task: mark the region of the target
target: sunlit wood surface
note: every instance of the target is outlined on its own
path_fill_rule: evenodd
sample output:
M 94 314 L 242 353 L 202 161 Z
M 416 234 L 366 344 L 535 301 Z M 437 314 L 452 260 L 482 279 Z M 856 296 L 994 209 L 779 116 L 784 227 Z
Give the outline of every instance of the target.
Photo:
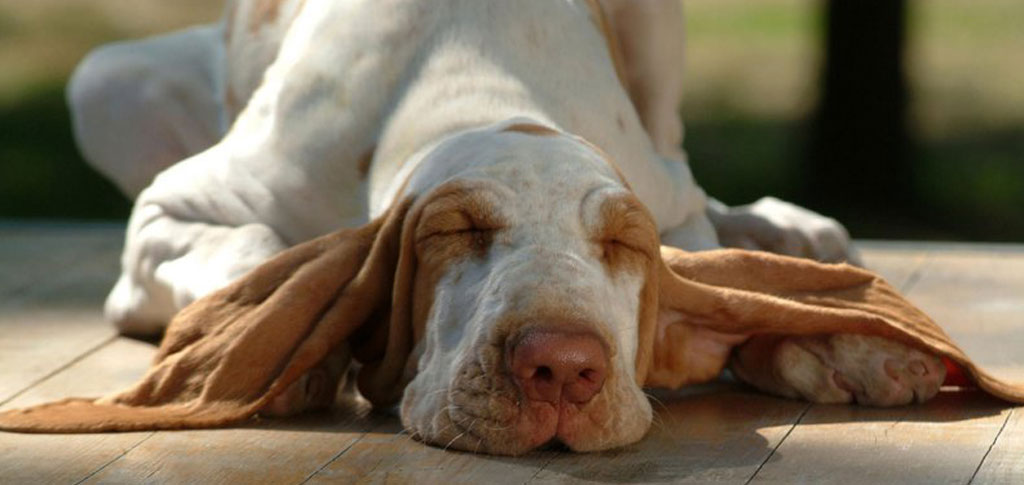
M 1024 409 L 1012 407 L 976 392 L 947 392 L 925 405 L 886 409 L 816 405 L 765 396 L 728 381 L 680 392 L 655 394 L 656 423 L 641 443 L 621 450 L 590 455 L 545 451 L 516 458 L 481 456 L 426 447 L 403 434 L 397 420 L 350 403 L 333 413 L 222 430 L 82 435 L 28 435 L 0 433 L 0 483 L 355 483 L 512 483 L 619 482 L 940 483 L 1024 483 Z M 117 272 L 122 228 L 115 226 L 0 226 L 0 410 L 72 395 L 97 395 L 127 387 L 144 371 L 154 350 L 153 345 L 118 337 L 100 316 L 100 305 Z M 1024 246 L 865 242 L 860 245 L 868 263 L 937 319 L 979 361 L 1003 375 L 1024 380 Z

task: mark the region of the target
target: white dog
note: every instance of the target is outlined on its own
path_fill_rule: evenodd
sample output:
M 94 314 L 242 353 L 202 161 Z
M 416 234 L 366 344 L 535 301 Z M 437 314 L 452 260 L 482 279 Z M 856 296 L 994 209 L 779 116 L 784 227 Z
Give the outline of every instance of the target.
M 635 378 L 637 318 L 644 281 L 643 264 L 657 242 L 694 251 L 731 245 L 835 261 L 853 258 L 845 230 L 834 221 L 769 197 L 749 207 L 729 208 L 708 199 L 692 178 L 680 146 L 683 128 L 677 111 L 681 79 L 682 17 L 676 0 L 251 0 L 231 0 L 220 23 L 152 39 L 106 46 L 87 57 L 68 87 L 78 141 L 90 162 L 137 200 L 129 224 L 121 276 L 106 303 L 106 315 L 126 334 L 156 334 L 185 305 L 230 283 L 283 249 L 342 227 L 360 226 L 376 218 L 398 219 L 419 268 L 411 284 L 412 314 L 426 332 L 416 346 L 401 405 L 402 421 L 425 441 L 497 453 L 521 453 L 556 438 L 575 450 L 605 449 L 639 440 L 651 423 L 651 409 Z M 696 332 L 688 345 L 694 381 L 712 378 L 732 359 L 740 378 L 770 392 L 817 401 L 892 405 L 928 399 L 937 392 L 945 371 L 937 359 L 890 341 L 854 335 L 769 339 Z M 323 401 L 321 379 L 337 379 L 337 367 L 323 366 L 284 394 L 267 412 L 288 415 Z

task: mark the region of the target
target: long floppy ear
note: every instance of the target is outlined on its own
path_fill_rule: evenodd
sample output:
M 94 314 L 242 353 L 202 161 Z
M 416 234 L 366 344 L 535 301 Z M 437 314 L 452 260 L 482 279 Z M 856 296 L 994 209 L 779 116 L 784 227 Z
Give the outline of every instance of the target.
M 1002 399 L 1015 402 L 1024 402 L 1024 387 L 998 380 L 975 365 L 947 334 L 926 315 L 902 297 L 879 276 L 869 271 L 843 264 L 833 265 L 761 252 L 728 249 L 694 253 L 662 246 L 662 266 L 659 272 L 659 313 L 673 317 L 655 322 L 657 336 L 653 338 L 645 384 L 654 387 L 676 387 L 681 383 L 676 371 L 685 357 L 675 350 L 687 348 L 685 340 L 693 331 L 672 331 L 675 325 L 710 331 L 719 334 L 745 336 L 761 334 L 800 335 L 839 333 L 870 334 L 892 339 L 930 351 L 962 369 L 984 390 Z
M 217 427 L 250 418 L 341 343 L 357 333 L 370 340 L 356 356 L 370 362 L 371 384 L 366 390 L 373 401 L 393 399 L 401 385 L 401 371 L 412 345 L 405 296 L 414 266 L 411 251 L 404 251 L 409 236 L 403 237 L 411 204 L 408 200 L 393 207 L 387 215 L 360 228 L 341 230 L 286 250 L 227 287 L 187 306 L 172 320 L 150 370 L 135 386 L 125 392 L 98 399 L 75 398 L 0 414 L 0 430 L 32 432 L 86 432 Z

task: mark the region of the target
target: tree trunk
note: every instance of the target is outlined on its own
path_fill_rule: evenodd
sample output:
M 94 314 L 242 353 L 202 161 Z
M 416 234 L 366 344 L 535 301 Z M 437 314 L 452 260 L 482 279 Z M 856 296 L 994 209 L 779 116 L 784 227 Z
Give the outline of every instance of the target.
M 906 115 L 907 91 L 903 60 L 907 8 L 906 0 L 826 0 L 825 57 L 821 75 L 821 95 L 810 132 L 809 147 L 804 168 L 804 203 L 840 215 L 851 215 L 869 211 L 910 209 L 914 199 L 909 157 L 910 149 Z

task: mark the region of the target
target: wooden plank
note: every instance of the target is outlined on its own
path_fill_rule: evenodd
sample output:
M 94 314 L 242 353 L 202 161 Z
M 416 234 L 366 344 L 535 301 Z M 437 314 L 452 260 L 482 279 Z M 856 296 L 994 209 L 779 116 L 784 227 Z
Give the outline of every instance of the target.
M 76 224 L 68 226 L 0 226 L 0 307 L 6 306 L 12 300 L 25 293 L 38 292 L 38 286 L 47 286 L 70 268 L 90 260 L 83 255 L 99 255 L 104 262 L 111 261 L 116 275 L 117 262 L 124 235 L 124 226 L 111 225 Z
M 93 308 L 79 309 L 65 308 L 61 309 L 35 309 L 10 315 L 0 314 L 0 404 L 3 404 L 38 381 L 55 372 L 90 350 L 114 338 L 114 331 Z
M 913 298 L 922 308 L 936 316 L 937 320 L 976 362 L 1000 377 L 1018 382 L 1024 382 L 1024 254 L 1016 252 L 1000 252 L 970 246 L 954 248 L 945 251 L 930 265 L 927 275 L 914 290 Z M 972 483 L 1018 483 L 1024 480 L 1024 408 L 1015 408 L 1007 419 L 973 478 Z
M 670 481 L 674 483 L 745 482 L 757 469 L 783 439 L 807 407 L 806 403 L 767 396 L 727 383 L 718 383 L 684 392 L 657 394 L 660 404 L 654 404 L 659 410 L 652 430 L 643 441 L 625 449 L 595 454 L 561 454 L 553 458 L 531 483 L 594 483 L 598 482 L 659 483 Z
M 250 425 L 225 429 L 160 432 L 129 450 L 87 480 L 87 483 L 134 483 L 141 482 L 172 483 L 300 483 L 362 437 L 377 422 L 367 417 L 368 403 L 348 401 L 330 413 L 313 414 L 289 419 L 254 422 Z
M 965 483 L 970 479 L 1009 412 L 1004 404 L 979 393 L 945 393 L 924 405 L 882 409 L 843 405 L 829 406 L 815 404 L 755 477 L 754 483 Z
M 995 483 L 1024 483 L 1024 409 L 1018 408 L 1013 410 L 1010 418 L 973 478 L 972 483 L 984 484 Z
M 925 406 L 883 410 L 845 406 L 816 406 L 755 394 L 727 382 L 676 393 L 658 393 L 656 424 L 644 441 L 624 449 L 592 455 L 544 451 L 517 458 L 490 457 L 426 447 L 403 434 L 396 418 L 363 417 L 366 408 L 343 409 L 332 414 L 261 423 L 229 430 L 58 436 L 0 434 L 0 483 L 72 482 L 85 478 L 95 482 L 296 482 L 309 481 L 498 483 L 553 482 L 743 482 L 758 470 L 757 481 L 909 481 L 966 482 L 977 471 L 974 482 L 1021 481 L 1024 426 L 1020 414 L 977 393 L 945 394 Z M 31 292 L 17 292 L 5 302 L 0 292 L 0 404 L 13 393 L 2 386 L 21 378 L 21 390 L 47 375 L 59 372 L 24 391 L 2 409 L 72 395 L 103 393 L 129 386 L 148 365 L 152 347 L 120 338 L 83 358 L 80 353 L 112 337 L 108 326 L 99 318 L 97 305 L 116 273 L 116 250 L 108 256 L 75 259 L 60 278 L 37 279 Z M 1006 319 L 1019 314 L 1013 299 L 1024 257 L 1011 252 L 976 253 L 964 248 L 930 257 L 928 249 L 873 247 L 865 251 L 866 261 L 899 287 L 911 283 L 910 296 L 965 341 L 975 340 L 973 353 L 983 351 L 995 340 L 1014 343 Z M 977 355 L 1012 371 L 1011 354 Z M 48 366 L 55 355 L 76 355 Z M 947 317 L 971 323 L 948 325 Z M 980 300 L 980 307 L 955 313 Z
M 75 483 L 98 470 L 152 434 L 147 432 L 131 433 L 56 435 L 0 433 L 0 483 Z M 82 359 L 58 374 L 35 386 L 0 409 L 10 409 L 71 396 L 97 396 L 128 387 L 144 373 L 154 352 L 153 346 L 125 339 L 118 339 Z
M 801 481 L 834 483 L 859 482 L 965 483 L 972 477 L 1009 417 L 1012 407 L 978 392 L 944 393 L 926 405 L 886 409 L 874 409 L 849 406 L 814 406 L 755 477 L 756 481 L 773 482 Z M 909 298 L 933 316 L 979 361 L 1012 369 L 1024 359 L 1024 340 L 1010 334 L 1024 330 L 1017 307 L 1024 277 L 1024 257 L 1015 253 L 971 253 L 959 250 L 955 252 L 933 252 L 908 293 Z
M 310 479 L 308 483 L 433 483 L 472 484 L 485 483 L 494 484 L 513 483 L 522 484 L 529 480 L 549 458 L 551 453 L 539 452 L 516 458 L 490 456 L 445 450 L 428 446 L 413 440 L 402 431 L 402 427 L 396 418 L 391 418 L 374 429 L 350 448 L 323 467 Z
M 103 299 L 117 275 L 119 247 L 107 234 L 78 237 L 33 238 L 30 234 L 20 238 L 17 247 L 36 245 L 53 250 L 51 259 L 34 260 L 50 275 L 28 286 L 7 285 L 9 292 L 0 299 L 0 404 L 92 349 L 114 337 L 116 331 L 102 319 L 100 310 Z M 0 266 L 7 268 L 23 253 L 0 253 Z M 92 240 L 89 244 L 71 244 L 59 249 L 49 243 L 50 238 L 77 242 Z M 18 279 L 22 274 L 7 274 L 4 278 Z
M 938 253 L 928 266 L 921 279 L 909 293 L 909 298 L 932 316 L 975 361 L 1000 377 L 1024 383 L 1024 254 L 979 252 L 961 250 Z
M 896 288 L 904 290 L 924 265 L 929 257 L 928 251 L 917 247 L 913 248 L 878 242 L 858 242 L 857 246 L 865 263 L 865 267 L 880 274 L 892 285 Z

